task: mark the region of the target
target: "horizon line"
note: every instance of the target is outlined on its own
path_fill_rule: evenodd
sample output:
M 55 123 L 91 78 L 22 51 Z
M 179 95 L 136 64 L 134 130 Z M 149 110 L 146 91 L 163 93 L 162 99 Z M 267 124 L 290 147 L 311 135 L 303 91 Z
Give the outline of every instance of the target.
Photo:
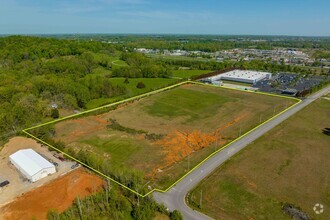
M 178 36 L 234 36 L 255 37 L 290 37 L 317 38 L 330 38 L 330 35 L 301 35 L 279 34 L 210 34 L 204 33 L 206 34 L 196 33 L 142 33 L 126 32 L 119 33 L 121 32 L 115 33 L 89 33 L 85 32 L 75 33 L 63 33 L 57 32 L 59 33 L 3 33 L 5 34 L 0 33 L 0 36 L 41 36 L 62 35 L 135 35 L 146 36 L 156 35 L 173 36 L 177 35 Z

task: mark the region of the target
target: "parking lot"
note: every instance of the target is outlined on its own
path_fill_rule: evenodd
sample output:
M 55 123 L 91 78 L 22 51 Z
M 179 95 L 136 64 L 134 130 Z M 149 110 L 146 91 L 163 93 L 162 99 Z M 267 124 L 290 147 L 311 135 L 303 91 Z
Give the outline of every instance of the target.
M 284 94 L 286 90 L 293 90 L 297 91 L 293 94 L 299 93 L 303 93 L 312 89 L 313 87 L 317 86 L 323 82 L 328 81 L 330 80 L 330 76 L 302 76 L 297 74 L 289 73 L 279 73 L 273 75 L 272 79 L 268 79 L 262 80 L 256 83 L 253 87 L 257 88 L 261 91 L 264 92 L 273 93 Z
M 7 180 L 11 183 L 3 187 L 0 187 L 0 207 L 12 201 L 17 197 L 29 191 L 45 184 L 59 177 L 66 173 L 70 172 L 76 163 L 71 161 L 62 159 L 56 152 L 50 152 L 47 147 L 43 146 L 32 139 L 23 137 L 15 137 L 9 140 L 9 141 L 0 152 L 0 171 L 1 169 L 0 177 L 3 181 Z M 38 181 L 34 183 L 32 183 L 25 178 L 9 161 L 9 156 L 17 151 L 21 149 L 28 149 L 30 148 L 34 150 L 41 155 L 46 159 L 53 163 L 56 167 L 57 172 Z

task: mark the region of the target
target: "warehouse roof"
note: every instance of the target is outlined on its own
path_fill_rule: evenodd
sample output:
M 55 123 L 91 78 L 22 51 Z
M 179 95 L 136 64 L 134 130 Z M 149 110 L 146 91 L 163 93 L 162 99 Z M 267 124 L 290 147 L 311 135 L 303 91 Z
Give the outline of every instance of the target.
M 206 79 L 211 81 L 211 82 L 219 80 L 223 80 L 242 81 L 246 81 L 255 82 L 265 78 L 271 78 L 271 76 L 272 74 L 268 72 L 264 72 L 247 70 L 233 70 L 228 72 L 219 74 L 214 76 L 209 77 Z
M 10 156 L 11 160 L 12 160 L 27 173 L 31 176 L 32 176 L 40 171 L 40 170 L 53 167 L 55 166 L 32 149 L 24 149 L 18 151 Z
M 255 71 L 243 70 L 234 70 L 229 72 L 221 74 L 221 77 L 237 78 L 242 79 L 251 80 L 258 79 L 265 76 L 270 74 L 271 73 Z

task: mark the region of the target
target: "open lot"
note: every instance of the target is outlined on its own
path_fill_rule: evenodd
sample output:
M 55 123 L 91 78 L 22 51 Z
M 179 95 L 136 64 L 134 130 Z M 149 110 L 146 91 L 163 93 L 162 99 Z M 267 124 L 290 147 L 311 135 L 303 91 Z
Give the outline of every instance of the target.
M 194 208 L 216 219 L 292 219 L 282 211 L 282 205 L 288 203 L 300 208 L 313 219 L 329 219 L 330 215 L 329 209 L 330 205 L 330 164 L 329 160 L 330 156 L 329 140 L 330 136 L 322 133 L 324 129 L 329 127 L 330 109 L 330 101 L 323 98 L 316 101 L 281 124 L 228 161 L 200 184 L 191 192 L 188 198 L 189 204 Z M 316 203 L 324 204 L 324 212 L 318 216 L 312 209 Z
M 0 189 L 0 207 L 12 201 L 17 197 L 25 193 L 43 185 L 47 183 L 72 170 L 71 166 L 76 163 L 69 161 L 62 161 L 54 157 L 47 147 L 44 147 L 32 139 L 23 137 L 15 137 L 9 140 L 9 141 L 0 152 L 0 175 L 2 179 L 9 180 L 10 184 Z M 17 151 L 21 149 L 26 149 L 31 148 L 47 159 L 50 159 L 59 164 L 56 168 L 57 172 L 34 183 L 29 182 L 9 161 L 9 156 Z
M 53 181 L 26 193 L 22 195 L 10 203 L 1 208 L 0 209 L 0 219 L 9 220 L 15 220 L 46 219 L 47 211 L 56 209 L 58 212 L 62 212 L 71 206 L 73 202 L 77 197 L 82 198 L 95 192 L 101 189 L 102 185 L 105 184 L 103 180 L 97 176 L 89 173 L 80 168 L 60 177 Z
M 63 121 L 55 124 L 55 140 L 64 142 L 68 148 L 77 152 L 82 151 L 99 158 L 104 158 L 112 170 L 132 170 L 143 174 L 147 188 L 164 188 L 169 186 L 219 147 L 251 129 L 260 123 L 293 104 L 293 100 L 208 86 L 204 85 L 187 84 L 182 86 L 125 104 L 118 106 L 115 110 L 99 115 Z

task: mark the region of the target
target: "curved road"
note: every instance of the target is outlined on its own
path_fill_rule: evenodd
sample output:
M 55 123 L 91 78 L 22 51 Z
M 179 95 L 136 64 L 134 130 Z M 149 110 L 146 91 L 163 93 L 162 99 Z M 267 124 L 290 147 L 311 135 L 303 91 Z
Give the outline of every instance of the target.
M 330 92 L 330 85 L 320 91 L 308 97 L 298 104 L 287 111 L 278 116 L 272 120 L 266 123 L 242 138 L 233 143 L 226 148 L 216 154 L 188 175 L 173 187 L 169 191 L 165 193 L 154 192 L 153 194 L 154 198 L 158 203 L 162 203 L 172 211 L 175 210 L 179 210 L 183 214 L 184 218 L 188 220 L 203 219 L 211 219 L 211 218 L 199 212 L 193 210 L 187 206 L 185 200 L 187 193 L 191 190 L 202 180 L 214 171 L 218 167 L 235 154 L 244 148 L 270 130 L 311 103 L 315 100 L 324 95 Z

